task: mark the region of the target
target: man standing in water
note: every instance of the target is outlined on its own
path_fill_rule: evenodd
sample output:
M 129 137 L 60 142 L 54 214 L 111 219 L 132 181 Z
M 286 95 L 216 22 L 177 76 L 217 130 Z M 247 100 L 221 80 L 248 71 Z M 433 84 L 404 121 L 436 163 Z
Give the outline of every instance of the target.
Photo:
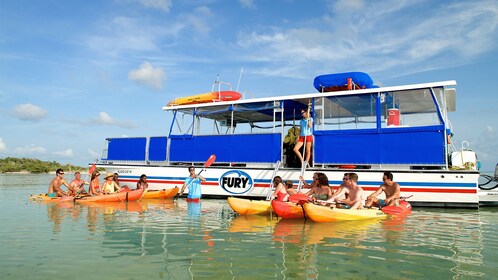
M 295 154 L 296 154 L 298 158 L 301 165 L 303 161 L 303 157 L 299 149 L 305 144 L 305 163 L 309 163 L 310 158 L 311 154 L 311 148 L 313 140 L 312 131 L 313 123 L 313 119 L 310 115 L 310 112 L 305 109 L 302 109 L 301 112 L 303 118 L 301 119 L 300 124 L 300 136 L 293 150 Z
M 187 199 L 190 200 L 198 200 L 200 199 L 202 195 L 201 186 L 201 181 L 204 182 L 207 180 L 205 178 L 199 175 L 195 174 L 195 167 L 190 165 L 189 170 L 189 177 L 186 178 L 179 194 L 180 196 L 183 195 L 184 190 L 188 185 L 189 191 Z
M 56 173 L 56 177 L 51 181 L 47 193 L 49 197 L 60 197 L 68 195 L 67 193 L 63 191 L 60 187 L 64 185 L 69 189 L 67 190 L 71 190 L 71 186 L 67 183 L 63 177 L 65 172 L 61 169 L 57 169 Z

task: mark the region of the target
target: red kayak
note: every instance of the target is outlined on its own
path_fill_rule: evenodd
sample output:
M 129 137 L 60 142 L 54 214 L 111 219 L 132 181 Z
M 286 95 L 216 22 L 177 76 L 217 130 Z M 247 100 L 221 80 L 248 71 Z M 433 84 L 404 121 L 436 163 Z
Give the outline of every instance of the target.
M 303 210 L 301 205 L 291 202 L 284 202 L 276 200 L 272 200 L 271 203 L 273 210 L 276 214 L 279 217 L 288 219 L 297 218 L 304 218 L 304 215 Z
M 395 206 L 386 206 L 381 208 L 381 211 L 385 213 L 385 214 L 394 215 L 402 215 L 411 213 L 412 207 L 406 200 L 400 200 L 399 203 L 399 205 Z

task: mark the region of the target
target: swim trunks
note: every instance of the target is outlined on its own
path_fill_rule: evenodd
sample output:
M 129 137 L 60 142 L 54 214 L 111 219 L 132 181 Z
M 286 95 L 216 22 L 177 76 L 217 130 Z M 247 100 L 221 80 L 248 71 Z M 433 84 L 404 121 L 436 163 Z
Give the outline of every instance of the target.
M 383 207 L 387 206 L 386 202 L 382 199 L 378 199 L 378 201 L 379 207 Z
M 341 207 L 340 208 L 346 209 L 350 209 L 350 206 L 344 203 L 339 203 L 339 204 Z
M 57 197 L 56 193 L 54 192 L 55 193 L 50 193 L 46 195 L 49 197 Z

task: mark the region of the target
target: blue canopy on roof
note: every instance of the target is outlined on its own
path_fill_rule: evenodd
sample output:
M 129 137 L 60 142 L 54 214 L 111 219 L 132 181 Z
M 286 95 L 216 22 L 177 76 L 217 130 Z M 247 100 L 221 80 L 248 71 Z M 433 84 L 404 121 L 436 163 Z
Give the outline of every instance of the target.
M 341 73 L 321 75 L 316 77 L 313 84 L 316 89 L 320 92 L 324 91 L 324 89 L 329 88 L 338 87 L 342 87 L 346 86 L 348 82 L 348 78 L 351 78 L 354 84 L 358 85 L 361 88 L 373 88 L 373 81 L 369 75 L 363 72 L 347 72 L 345 73 Z

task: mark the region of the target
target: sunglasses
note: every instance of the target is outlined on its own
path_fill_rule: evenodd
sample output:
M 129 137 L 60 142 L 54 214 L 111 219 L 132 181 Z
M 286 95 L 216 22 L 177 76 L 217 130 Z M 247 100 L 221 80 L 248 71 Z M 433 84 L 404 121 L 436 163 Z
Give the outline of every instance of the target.
M 344 178 L 341 180 L 346 181 L 350 180 L 348 179 L 350 178 Z
M 64 172 L 60 172 L 62 173 L 57 173 L 60 175 L 64 175 Z

